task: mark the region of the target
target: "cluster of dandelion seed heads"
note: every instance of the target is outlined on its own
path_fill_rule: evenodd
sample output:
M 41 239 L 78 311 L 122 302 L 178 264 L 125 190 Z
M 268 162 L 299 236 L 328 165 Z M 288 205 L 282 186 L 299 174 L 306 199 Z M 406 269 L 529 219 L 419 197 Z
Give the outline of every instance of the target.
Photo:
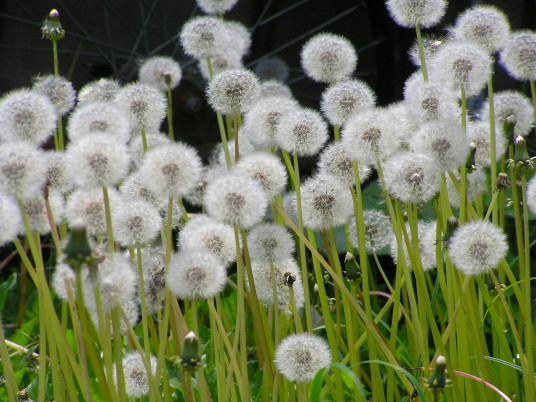
M 302 382 L 308 382 L 312 380 L 320 369 L 327 366 L 331 363 L 331 355 L 329 347 L 324 339 L 318 336 L 302 333 L 304 334 L 296 334 L 287 336 L 277 347 L 275 355 L 275 361 L 278 371 L 291 381 Z
M 173 58 L 165 56 L 155 56 L 146 60 L 141 66 L 139 70 L 139 80 L 141 83 L 155 87 L 162 91 L 167 91 L 168 88 L 173 89 L 178 86 L 182 78 L 182 71 L 180 65 Z
M 218 111 L 225 114 L 246 112 L 259 96 L 259 82 L 257 77 L 251 72 L 245 69 L 237 69 L 224 71 L 215 76 L 208 86 L 207 91 L 208 100 L 214 110 Z
M 394 21 L 400 26 L 408 28 L 413 28 L 417 26 L 427 28 L 437 25 L 445 14 L 447 4 L 445 0 L 388 0 L 386 3 L 387 8 Z
M 496 269 L 501 259 L 505 257 L 508 250 L 508 246 L 505 233 L 500 228 L 487 221 L 480 220 L 476 220 L 467 223 L 456 230 L 450 240 L 448 250 L 449 255 L 456 268 L 463 272 L 467 276 L 477 275 L 485 273 L 492 269 Z
M 301 65 L 306 75 L 315 81 L 327 83 L 332 83 L 344 78 L 348 77 L 354 72 L 357 62 L 357 55 L 352 44 L 344 37 L 328 33 L 320 33 L 309 39 L 304 45 L 301 52 Z

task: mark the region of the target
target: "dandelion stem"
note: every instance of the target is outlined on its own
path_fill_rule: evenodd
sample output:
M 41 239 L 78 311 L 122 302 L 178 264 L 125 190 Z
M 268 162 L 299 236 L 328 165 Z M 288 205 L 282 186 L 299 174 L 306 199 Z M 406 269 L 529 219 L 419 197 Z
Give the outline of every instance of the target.
M 496 146 L 495 118 L 494 113 L 494 102 L 493 97 L 494 93 L 493 86 L 493 80 L 491 75 L 488 81 L 488 94 L 489 116 L 490 138 L 490 155 L 491 177 L 490 184 L 491 192 L 494 193 L 494 188 L 495 182 L 497 178 Z M 498 204 L 492 202 L 492 222 L 497 225 L 499 220 L 498 209 Z M 494 194 L 494 198 L 496 197 Z
M 167 112 L 168 132 L 169 138 L 173 141 L 175 141 L 173 122 L 172 96 L 171 83 L 167 81 Z
M 428 82 L 428 76 L 426 64 L 425 59 L 424 51 L 421 34 L 420 26 L 417 23 L 415 27 L 416 30 L 416 34 L 418 46 L 420 62 L 423 75 L 423 78 L 424 82 Z

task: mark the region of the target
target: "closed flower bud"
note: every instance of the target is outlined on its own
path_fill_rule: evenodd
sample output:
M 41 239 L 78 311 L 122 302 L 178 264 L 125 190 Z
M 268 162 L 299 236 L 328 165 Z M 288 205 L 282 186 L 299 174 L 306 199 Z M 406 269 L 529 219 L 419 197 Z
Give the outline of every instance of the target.
M 388 0 L 386 3 L 387 8 L 391 16 L 398 25 L 408 28 L 412 28 L 417 26 L 427 28 L 437 25 L 445 14 L 447 4 L 445 0 Z
M 210 83 L 207 90 L 208 100 L 214 110 L 221 112 L 223 114 L 242 113 L 248 110 L 258 97 L 259 93 L 259 82 L 256 76 L 251 72 L 245 69 L 237 69 L 235 70 L 228 70 L 216 75 Z
M 476 6 L 467 10 L 459 15 L 456 21 L 454 32 L 457 39 L 474 41 L 485 48 L 491 53 L 495 53 L 503 48 L 510 33 L 510 28 L 508 20 L 505 14 L 495 7 L 482 5 L 484 6 Z
M 253 227 L 248 234 L 247 241 L 250 258 L 254 261 L 270 262 L 290 259 L 294 251 L 294 242 L 290 234 L 285 227 L 272 223 L 262 223 Z
M 69 137 L 71 141 L 75 141 L 97 134 L 103 134 L 108 136 L 117 138 L 125 143 L 129 142 L 130 136 L 130 122 L 128 116 L 124 110 L 114 103 L 108 102 L 99 102 L 95 101 L 76 108 L 70 117 L 68 127 Z
M 153 56 L 145 61 L 141 66 L 139 70 L 139 79 L 140 83 L 152 86 L 164 92 L 168 90 L 168 85 L 171 90 L 172 89 L 176 88 L 180 83 L 182 76 L 182 71 L 180 65 L 173 58 L 164 56 Z
M 354 72 L 357 62 L 357 54 L 352 44 L 344 37 L 329 33 L 321 33 L 314 36 L 305 43 L 301 52 L 301 66 L 307 76 L 315 81 L 327 83 L 332 83 L 344 78 L 348 77 Z
M 203 249 L 188 249 L 179 252 L 173 256 L 169 266 L 166 279 L 170 291 L 176 296 L 182 299 L 206 299 L 214 297 L 225 288 L 227 276 L 226 268 L 217 256 L 210 251 Z
M 264 217 L 265 212 L 268 205 L 268 198 L 261 184 L 248 176 L 238 173 L 230 173 L 223 176 L 217 177 L 213 179 L 208 183 L 205 194 L 204 203 L 209 216 L 217 220 L 247 229 L 261 221 Z
M 304 182 L 301 189 L 303 221 L 304 225 L 313 230 L 325 230 L 346 224 L 353 211 L 353 205 L 350 193 L 346 185 L 335 177 L 327 174 L 315 176 Z
M 48 39 L 52 41 L 56 41 L 61 39 L 65 37 L 65 32 L 60 22 L 59 13 L 55 8 L 49 14 L 47 19 L 43 23 L 41 27 L 42 37 Z
M 331 356 L 329 348 L 325 340 L 318 336 L 303 333 L 299 334 L 290 335 L 283 339 L 276 349 L 275 356 L 275 361 L 278 371 L 285 376 L 286 380 L 304 383 L 312 381 L 318 371 L 331 363 Z
M 495 191 L 505 191 L 509 188 L 510 188 L 511 184 L 508 178 L 507 174 L 500 172 L 502 173 L 499 173 L 495 182 Z M 529 192 L 527 187 L 527 197 L 528 197 L 527 201 L 527 205 L 531 208 L 531 206 L 529 202 Z
M 178 249 L 183 250 L 206 249 L 218 257 L 225 266 L 229 265 L 236 260 L 236 247 L 233 227 L 226 224 L 219 222 L 205 215 L 199 215 L 189 220 L 180 231 L 178 241 Z
M 101 79 L 90 82 L 83 87 L 81 89 L 78 93 L 78 107 L 91 102 L 106 102 L 113 101 L 120 89 L 120 85 L 118 81 L 106 78 L 101 78 Z
M 24 141 L 28 141 L 38 145 L 44 143 L 53 133 L 56 128 L 56 124 L 58 116 L 56 108 L 47 96 L 43 94 L 24 89 L 11 92 L 4 96 L 0 102 L 0 125 L 2 129 L 0 133 L 0 139 L 5 142 Z
M 513 32 L 506 42 L 504 48 L 500 53 L 500 62 L 507 72 L 514 78 L 518 80 L 536 80 L 536 32 L 527 30 Z
M 463 272 L 467 276 L 477 275 L 485 273 L 492 269 L 496 269 L 501 259 L 505 257 L 508 250 L 508 247 L 505 235 L 501 229 L 488 221 L 476 220 L 467 223 L 456 230 L 449 242 L 448 253 L 456 268 Z
M 218 52 L 218 49 L 225 48 L 228 44 L 227 30 L 223 21 L 215 17 L 201 16 L 190 19 L 184 24 L 179 34 L 181 44 L 186 54 L 197 59 L 203 59 L 212 56 Z
M 317 153 L 328 139 L 328 128 L 326 123 L 320 114 L 312 109 L 301 108 L 285 114 L 281 118 L 278 123 L 275 137 L 278 145 L 283 149 L 290 153 L 299 156 L 311 156 Z
M 196 334 L 191 331 L 184 338 L 182 351 L 179 362 L 180 367 L 184 370 L 189 371 L 194 371 L 200 366 L 201 362 L 200 341 Z
M 138 131 L 144 130 L 158 130 L 161 123 L 166 114 L 167 101 L 163 94 L 157 89 L 151 86 L 136 82 L 127 85 L 120 90 L 116 96 L 116 100 L 121 107 L 127 112 L 130 120 L 131 128 Z
M 34 80 L 33 90 L 39 93 L 46 95 L 52 102 L 56 108 L 57 112 L 62 116 L 68 113 L 74 106 L 76 98 L 76 93 L 71 82 L 62 77 L 56 77 L 52 75 L 44 75 L 46 76 L 36 77 Z
M 365 83 L 356 79 L 349 79 L 347 80 L 341 80 L 326 89 L 322 95 L 321 104 L 321 109 L 323 113 L 332 125 L 342 126 L 352 114 L 359 113 L 375 106 L 375 95 L 369 86 Z

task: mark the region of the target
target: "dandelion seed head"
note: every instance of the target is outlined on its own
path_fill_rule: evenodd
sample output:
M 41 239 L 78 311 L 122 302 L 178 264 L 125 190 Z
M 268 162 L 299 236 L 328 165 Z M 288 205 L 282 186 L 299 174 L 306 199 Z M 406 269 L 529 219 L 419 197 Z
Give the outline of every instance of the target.
M 74 107 L 76 98 L 76 92 L 73 87 L 72 83 L 63 77 L 56 77 L 53 75 L 47 75 L 34 78 L 33 91 L 43 94 L 49 98 L 56 108 L 57 112 L 62 116 L 66 114 Z
M 149 393 L 149 385 L 150 387 L 147 371 L 140 353 L 136 351 L 125 355 L 122 362 L 125 382 L 125 390 L 127 395 L 132 398 L 136 398 L 141 397 Z M 149 362 L 153 376 L 155 375 L 158 362 L 155 356 L 151 355 L 149 361 Z M 114 378 L 117 378 L 117 368 L 114 363 Z
M 436 265 L 436 254 L 435 250 L 436 244 L 436 221 L 428 222 L 418 221 L 417 226 L 417 233 L 419 245 L 419 256 L 421 265 L 423 270 L 426 271 L 433 269 Z M 396 238 L 393 233 L 390 237 L 390 254 L 395 264 L 398 264 L 398 251 Z M 405 240 L 403 238 L 402 242 L 403 242 L 402 246 L 407 266 L 409 269 L 413 269 L 412 263 L 410 258 Z M 409 223 L 406 222 L 406 232 L 407 232 L 411 247 L 413 247 L 413 240 Z
M 66 206 L 65 215 L 70 226 L 81 224 L 86 227 L 88 233 L 93 235 L 98 233 L 102 234 L 106 232 L 106 225 L 105 208 L 103 198 L 103 193 L 101 189 L 93 188 L 95 189 L 80 189 L 73 192 L 67 200 Z M 113 188 L 109 188 L 108 192 L 112 216 L 114 215 L 116 207 L 123 202 L 122 198 L 118 192 Z
M 48 217 L 45 198 L 41 193 L 31 198 L 24 200 L 24 206 L 31 229 L 36 232 L 42 235 L 50 233 L 51 229 Z M 51 212 L 54 218 L 54 223 L 57 225 L 61 224 L 64 213 L 64 203 L 62 194 L 54 190 L 48 191 L 48 199 Z
M 15 240 L 18 234 L 23 232 L 24 229 L 21 212 L 17 203 L 10 195 L 0 192 L 0 247 Z
M 487 181 L 487 176 L 483 168 L 478 168 L 466 176 L 467 183 L 466 194 L 468 202 L 474 202 L 479 195 L 486 192 L 487 188 L 486 179 Z M 450 177 L 446 174 L 447 191 L 450 204 L 455 208 L 459 208 L 460 204 L 460 197 L 459 192 L 456 188 Z M 459 174 L 456 174 L 456 179 L 460 180 Z M 489 165 L 489 158 L 488 163 Z
M 528 30 L 523 30 L 514 32 L 510 35 L 503 49 L 500 53 L 499 61 L 509 75 L 518 80 L 536 80 L 536 33 Z
M 129 148 L 132 156 L 132 160 L 136 166 L 140 166 L 142 163 L 146 153 L 144 149 L 143 142 L 143 138 L 140 132 L 135 132 L 137 133 L 132 133 L 133 135 L 130 140 L 129 144 Z M 157 147 L 171 145 L 172 143 L 168 135 L 162 132 L 158 131 L 147 131 L 145 137 L 147 145 L 147 151 Z
M 441 37 L 430 35 L 426 35 L 422 34 L 422 41 L 424 57 L 427 64 L 429 64 L 435 55 L 438 49 L 442 47 L 446 43 L 452 39 L 452 35 L 448 35 Z M 416 39 L 408 52 L 411 61 L 413 65 L 420 68 L 421 64 L 418 43 Z
M 191 19 L 184 24 L 179 34 L 179 38 L 182 46 L 186 54 L 197 59 L 205 59 L 214 55 L 221 49 L 226 47 L 228 43 L 227 31 L 224 22 L 216 17 L 208 16 L 199 16 Z
M 170 57 L 164 56 L 153 56 L 144 61 L 139 70 L 139 79 L 140 83 L 152 86 L 163 92 L 167 92 L 168 88 L 173 89 L 178 86 L 182 78 L 182 71 L 179 63 Z
M 268 152 L 255 152 L 244 155 L 235 166 L 234 171 L 245 174 L 257 181 L 262 185 L 269 199 L 275 198 L 286 187 L 287 181 L 287 172 L 280 159 L 276 156 Z
M 196 0 L 197 4 L 204 12 L 208 14 L 221 15 L 232 9 L 239 0 Z
M 400 26 L 408 28 L 413 28 L 417 26 L 427 28 L 437 25 L 443 17 L 445 13 L 447 4 L 445 0 L 388 0 L 386 3 L 387 8 L 394 21 Z
M 213 78 L 214 77 L 224 71 L 231 70 L 243 69 L 242 56 L 236 49 L 232 48 L 230 49 L 226 48 L 225 51 L 221 49 L 216 53 L 210 57 Z M 211 79 L 208 63 L 207 59 L 200 59 L 198 63 L 199 69 L 205 80 L 210 81 Z
M 390 218 L 384 213 L 378 210 L 363 210 L 363 218 L 366 246 L 367 250 L 372 251 L 377 251 L 388 245 L 393 232 L 393 230 Z M 350 233 L 350 238 L 354 247 L 358 248 L 357 228 L 355 219 L 351 219 L 349 227 Z
M 333 142 L 324 149 L 320 155 L 320 158 L 318 163 L 319 173 L 325 173 L 334 176 L 348 186 L 354 186 L 355 184 L 354 165 L 351 157 L 346 150 L 343 144 L 339 142 Z M 366 164 L 358 164 L 360 182 L 362 183 L 367 180 L 371 173 L 370 167 Z
M 130 122 L 127 114 L 116 104 L 109 102 L 98 102 L 96 101 L 77 107 L 73 112 L 70 117 L 67 129 L 70 140 L 74 141 L 97 134 L 104 134 L 111 137 L 115 137 L 121 140 L 125 143 L 130 139 Z
M 223 20 L 227 32 L 228 38 L 228 42 L 232 44 L 233 49 L 241 58 L 246 55 L 249 51 L 252 43 L 251 35 L 248 29 L 245 25 L 238 21 L 228 20 Z M 226 53 L 228 50 L 226 48 Z
M 144 282 L 145 294 L 146 292 L 147 309 L 149 314 L 153 314 L 161 309 L 165 296 L 165 251 L 163 247 L 147 247 L 142 249 L 142 258 Z
M 119 244 L 125 247 L 134 247 L 148 244 L 155 238 L 162 228 L 162 220 L 158 209 L 152 204 L 144 200 L 138 199 L 125 199 L 120 208 L 117 208 L 113 217 L 113 223 L 114 237 Z
M 78 93 L 78 107 L 93 102 L 109 102 L 115 100 L 115 98 L 120 89 L 120 85 L 118 81 L 113 79 L 101 78 L 101 79 L 90 82 L 83 87 L 81 89 Z
M 249 233 L 247 239 L 249 253 L 252 260 L 262 262 L 278 261 L 290 259 L 294 251 L 294 243 L 292 237 L 286 228 L 280 225 L 273 223 L 260 223 L 252 228 Z
M 166 97 L 157 89 L 151 86 L 136 82 L 123 86 L 119 91 L 116 97 L 117 104 L 127 112 L 132 130 L 140 131 L 144 129 L 147 131 L 154 130 L 158 130 L 161 123 L 166 114 L 167 102 Z
M 491 144 L 489 120 L 484 120 L 480 121 L 468 122 L 466 132 L 468 141 L 476 147 L 475 162 L 479 165 L 485 167 L 490 166 L 490 158 L 491 152 L 490 150 Z M 507 144 L 506 138 L 502 134 L 500 130 L 496 130 L 495 140 L 496 156 L 496 160 L 500 161 L 506 150 Z
M 269 80 L 261 83 L 260 88 L 260 94 L 259 98 L 263 99 L 271 97 L 286 98 L 292 98 L 292 92 L 290 88 L 284 83 L 273 80 Z
M 247 111 L 259 96 L 259 82 L 256 76 L 251 72 L 245 69 L 238 69 L 224 71 L 215 76 L 209 84 L 207 91 L 208 100 L 214 110 L 218 111 L 224 114 L 238 113 L 242 113 Z
M 254 70 L 257 75 L 262 81 L 266 82 L 273 81 L 281 83 L 285 82 L 288 78 L 290 73 L 288 64 L 285 61 L 278 57 L 269 57 L 263 59 L 257 63 Z

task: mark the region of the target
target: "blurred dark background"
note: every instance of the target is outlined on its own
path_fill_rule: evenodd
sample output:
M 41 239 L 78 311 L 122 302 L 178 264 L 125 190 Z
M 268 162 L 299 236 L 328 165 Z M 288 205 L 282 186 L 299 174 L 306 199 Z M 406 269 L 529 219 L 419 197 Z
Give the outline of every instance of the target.
M 89 81 L 102 77 L 114 77 L 125 83 L 136 79 L 138 66 L 145 58 L 155 55 L 172 55 L 184 68 L 184 79 L 174 93 L 175 125 L 178 138 L 197 146 L 205 158 L 212 144 L 219 139 L 213 112 L 204 100 L 204 82 L 194 63 L 183 52 L 175 37 L 184 22 L 193 16 L 202 14 L 194 0 L 48 0 L 44 1 L 0 0 L 0 94 L 15 88 L 31 85 L 31 77 L 52 72 L 52 47 L 50 42 L 41 38 L 40 25 L 50 10 L 55 8 L 59 11 L 66 36 L 59 44 L 60 73 L 69 77 L 77 90 Z M 299 53 L 305 41 L 317 32 L 327 31 L 343 35 L 354 44 L 359 54 L 356 76 L 368 83 L 375 90 L 380 106 L 401 99 L 403 83 L 415 68 L 408 59 L 407 52 L 416 37 L 414 31 L 396 26 L 387 13 L 383 0 L 241 0 L 224 18 L 240 21 L 252 31 L 253 45 L 245 61 L 246 66 L 252 69 L 265 58 L 276 56 L 286 61 L 290 68 L 290 76 L 287 83 L 301 104 L 318 109 L 320 96 L 325 87 L 306 78 L 300 68 Z M 493 4 L 508 14 L 513 29 L 536 28 L 536 2 L 532 0 L 497 0 L 487 2 L 452 0 L 441 25 L 425 32 L 441 35 L 461 11 L 475 4 Z M 496 90 L 507 88 L 522 88 L 497 66 L 495 84 Z

